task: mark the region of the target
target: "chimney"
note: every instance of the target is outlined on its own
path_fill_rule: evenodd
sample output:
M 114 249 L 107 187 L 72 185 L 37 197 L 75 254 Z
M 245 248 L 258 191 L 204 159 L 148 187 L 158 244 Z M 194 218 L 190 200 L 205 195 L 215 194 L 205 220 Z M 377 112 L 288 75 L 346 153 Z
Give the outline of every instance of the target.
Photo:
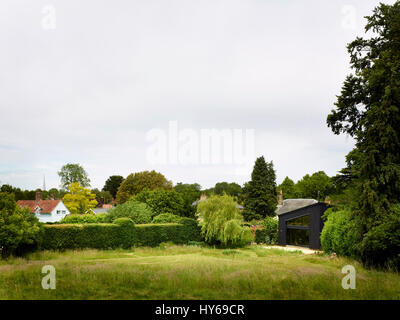
M 200 200 L 206 200 L 207 198 L 206 194 L 204 193 L 202 193 L 200 197 Z
M 42 193 L 41 189 L 37 189 L 36 194 L 36 203 L 40 202 L 42 199 Z
M 283 193 L 282 188 L 279 192 L 278 199 L 278 205 L 283 205 Z
M 55 199 L 53 194 L 50 194 L 50 200 L 54 200 Z

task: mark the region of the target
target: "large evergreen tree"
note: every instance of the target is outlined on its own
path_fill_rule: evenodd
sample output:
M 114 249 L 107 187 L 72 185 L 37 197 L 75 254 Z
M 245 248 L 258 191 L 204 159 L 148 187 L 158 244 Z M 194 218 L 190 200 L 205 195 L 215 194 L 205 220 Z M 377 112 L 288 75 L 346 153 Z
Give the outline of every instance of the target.
M 257 157 L 251 177 L 251 181 L 248 182 L 245 187 L 245 207 L 243 215 L 247 221 L 254 220 L 252 219 L 259 220 L 264 218 L 267 216 L 274 216 L 277 204 L 276 176 L 272 161 L 267 163 L 263 156 L 258 158 Z
M 344 83 L 341 94 L 337 100 L 335 108 L 328 117 L 327 122 L 335 134 L 346 133 L 353 137 L 356 141 L 356 148 L 351 154 L 351 164 L 344 172 L 352 179 L 353 183 L 359 194 L 355 213 L 357 221 L 358 251 L 361 259 L 365 264 L 380 265 L 400 265 L 400 220 L 398 206 L 400 198 L 400 55 L 400 0 L 392 5 L 380 4 L 367 19 L 366 31 L 373 33 L 367 38 L 358 38 L 347 46 L 351 57 L 351 66 L 354 72 L 348 76 Z
M 351 57 L 351 66 L 355 73 L 348 76 L 344 83 L 341 94 L 336 103 L 336 108 L 328 117 L 327 122 L 335 134 L 346 133 L 355 138 L 356 142 L 357 155 L 356 162 L 352 164 L 353 173 L 360 182 L 361 193 L 359 201 L 359 214 L 366 228 L 386 213 L 392 203 L 399 203 L 400 197 L 400 55 L 400 1 L 392 5 L 380 4 L 374 11 L 372 16 L 366 17 L 368 22 L 365 29 L 373 32 L 373 37 L 366 39 L 358 38 L 347 46 Z

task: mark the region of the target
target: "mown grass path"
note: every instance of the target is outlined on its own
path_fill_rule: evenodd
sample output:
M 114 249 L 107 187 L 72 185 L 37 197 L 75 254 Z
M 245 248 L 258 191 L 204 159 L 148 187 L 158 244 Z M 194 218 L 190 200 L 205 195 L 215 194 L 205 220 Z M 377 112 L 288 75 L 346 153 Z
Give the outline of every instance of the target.
M 25 258 L 12 258 L 6 261 L 0 261 L 0 299 L 240 299 L 400 299 L 400 274 L 364 269 L 361 265 L 352 260 L 341 258 L 331 259 L 327 256 L 313 255 L 306 255 L 296 252 L 287 252 L 255 246 L 242 249 L 229 250 L 206 248 L 191 246 L 167 246 L 155 248 L 138 248 L 130 250 L 112 250 L 108 251 L 92 250 L 57 252 L 39 252 L 31 254 Z M 342 267 L 349 264 L 353 265 L 357 272 L 356 290 L 344 290 L 340 284 L 344 276 L 341 272 Z M 42 277 L 41 270 L 44 265 L 53 265 L 56 270 L 56 290 L 44 290 L 41 286 Z

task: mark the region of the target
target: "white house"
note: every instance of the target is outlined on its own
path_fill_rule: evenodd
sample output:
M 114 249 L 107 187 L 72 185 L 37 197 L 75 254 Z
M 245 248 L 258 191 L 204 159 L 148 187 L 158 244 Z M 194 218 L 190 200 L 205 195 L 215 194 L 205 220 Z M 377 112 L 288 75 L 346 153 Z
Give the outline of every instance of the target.
M 39 220 L 39 221 L 44 223 L 49 222 L 59 222 L 67 215 L 71 213 L 69 211 L 61 200 L 42 200 L 42 195 L 40 189 L 36 194 L 36 200 L 19 200 L 17 203 L 22 207 L 30 209 L 30 213 L 34 213 Z

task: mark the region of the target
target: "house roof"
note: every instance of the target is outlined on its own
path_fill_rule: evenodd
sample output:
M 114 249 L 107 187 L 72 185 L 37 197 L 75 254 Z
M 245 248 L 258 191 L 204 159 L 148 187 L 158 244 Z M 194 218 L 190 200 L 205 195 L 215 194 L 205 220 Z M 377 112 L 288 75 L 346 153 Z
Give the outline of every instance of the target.
M 277 215 L 279 215 L 296 210 L 305 207 L 318 203 L 318 201 L 314 199 L 287 199 L 283 201 L 283 204 L 278 206 L 276 211 Z
M 18 205 L 25 208 L 29 208 L 31 213 L 34 213 L 37 206 L 41 207 L 41 213 L 51 213 L 54 209 L 60 202 L 62 200 L 42 200 L 38 201 L 32 200 L 20 200 L 16 202 L 18 203 Z

